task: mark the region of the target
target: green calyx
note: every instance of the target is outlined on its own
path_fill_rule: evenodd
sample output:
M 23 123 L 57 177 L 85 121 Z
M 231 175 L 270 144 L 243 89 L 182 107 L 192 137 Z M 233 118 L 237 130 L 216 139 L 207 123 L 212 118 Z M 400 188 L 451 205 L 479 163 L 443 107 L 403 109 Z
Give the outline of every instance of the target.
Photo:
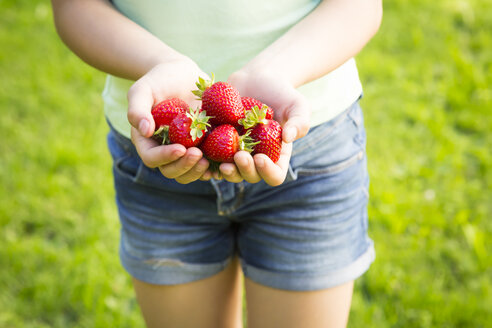
M 207 122 L 211 117 L 206 115 L 206 111 L 200 111 L 198 108 L 194 109 L 190 108 L 186 115 L 191 119 L 190 132 L 193 141 L 203 136 L 207 129 L 211 125 Z
M 209 163 L 209 168 L 208 168 L 211 172 L 215 172 L 219 173 L 219 178 L 221 175 L 219 168 L 221 163 L 208 159 Z
M 249 153 L 250 153 L 254 150 L 254 146 L 260 143 L 260 141 L 256 141 L 256 143 L 250 135 L 251 130 L 248 130 L 244 135 L 240 136 L 239 141 L 239 147 L 240 149 L 248 152 Z
M 264 105 L 263 105 L 261 109 L 257 106 L 255 106 L 249 110 L 248 109 L 245 113 L 245 118 L 239 120 L 238 123 L 244 127 L 245 129 L 249 129 L 255 126 L 259 123 L 265 123 L 265 122 L 268 106 Z
M 202 96 L 206 89 L 207 89 L 212 85 L 214 84 L 214 78 L 215 80 L 214 73 L 212 73 L 212 79 L 210 80 L 205 80 L 201 77 L 200 76 L 197 83 L 196 81 L 196 85 L 198 89 L 199 90 L 193 90 L 192 93 L 196 96 L 197 96 L 200 101 L 202 98 Z
M 157 140 L 163 144 L 169 144 L 168 131 L 169 133 L 169 126 L 167 125 L 161 125 L 158 130 L 155 131 L 153 135 L 155 140 Z

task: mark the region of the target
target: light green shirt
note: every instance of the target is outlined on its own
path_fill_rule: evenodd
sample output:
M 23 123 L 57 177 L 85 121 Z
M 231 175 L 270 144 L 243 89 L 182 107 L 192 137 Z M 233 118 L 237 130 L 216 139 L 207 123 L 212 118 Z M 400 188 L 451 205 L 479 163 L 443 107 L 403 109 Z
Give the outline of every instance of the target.
M 186 0 L 174 1 L 144 0 L 140 1 L 122 0 L 114 0 L 113 3 L 121 13 L 145 28 L 171 47 L 193 59 L 203 71 L 209 73 L 214 72 L 217 81 L 226 81 L 229 75 L 240 68 L 313 10 L 321 1 L 299 0 L 268 1 L 264 0 L 226 0 L 208 1 Z M 362 89 L 355 62 L 352 58 L 340 67 L 321 78 L 304 85 L 298 89 L 312 104 L 311 126 L 315 126 L 331 119 L 348 107 L 360 96 Z M 126 95 L 133 82 L 108 75 L 103 95 L 105 115 L 116 130 L 129 138 L 130 126 L 127 120 L 127 100 Z

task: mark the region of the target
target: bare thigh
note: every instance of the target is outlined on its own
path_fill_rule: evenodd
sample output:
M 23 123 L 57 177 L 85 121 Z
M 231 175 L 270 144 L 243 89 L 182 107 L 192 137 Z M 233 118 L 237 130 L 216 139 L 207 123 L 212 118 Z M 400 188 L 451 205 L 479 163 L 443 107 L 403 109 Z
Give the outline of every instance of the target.
M 205 328 L 209 327 L 214 328 L 235 328 L 242 327 L 242 275 L 236 258 L 225 270 L 209 278 L 189 283 L 171 286 L 155 285 L 133 279 L 134 287 L 139 305 L 148 328 L 161 328 L 165 327 L 180 328 L 196 327 Z
M 337 328 L 346 327 L 349 314 L 353 290 L 353 281 L 332 288 L 316 291 L 301 292 L 297 291 L 290 291 L 275 289 L 258 284 L 247 278 L 246 277 L 245 282 L 246 289 L 248 328 L 274 328 L 278 327 L 287 328 L 298 328 L 302 327 L 317 328 Z

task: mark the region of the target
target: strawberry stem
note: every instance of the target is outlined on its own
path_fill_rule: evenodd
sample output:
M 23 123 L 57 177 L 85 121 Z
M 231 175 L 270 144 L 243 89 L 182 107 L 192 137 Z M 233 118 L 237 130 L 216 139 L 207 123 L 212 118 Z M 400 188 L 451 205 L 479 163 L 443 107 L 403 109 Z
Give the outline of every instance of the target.
M 263 105 L 261 109 L 257 106 L 255 104 L 255 106 L 245 112 L 245 116 L 244 118 L 239 120 L 238 123 L 244 127 L 245 129 L 249 129 L 255 126 L 260 123 L 264 124 L 265 122 L 268 106 L 264 105 Z
M 154 135 L 156 138 L 157 136 L 159 140 L 162 139 L 162 144 L 169 144 L 168 131 L 169 133 L 169 126 L 167 125 L 161 125 L 154 133 Z
M 213 72 L 212 74 L 212 79 L 210 80 L 206 80 L 201 77 L 198 78 L 198 82 L 195 83 L 198 89 L 199 90 L 195 90 L 191 91 L 194 95 L 198 97 L 199 100 L 201 100 L 204 92 L 212 85 L 214 84 L 215 77 Z
M 256 143 L 250 135 L 251 131 L 252 130 L 248 130 L 244 135 L 240 136 L 239 141 L 239 148 L 250 153 L 254 150 L 254 146 L 255 146 L 260 143 L 260 141 L 256 141 Z
M 197 139 L 202 137 L 207 130 L 207 127 L 211 127 L 208 121 L 211 117 L 206 115 L 206 110 L 200 111 L 198 107 L 197 109 L 193 109 L 190 107 L 189 111 L 185 114 L 191 119 L 190 132 L 193 142 Z
M 221 163 L 208 159 L 209 163 L 209 167 L 208 169 L 212 172 L 220 172 L 219 169 L 219 167 Z

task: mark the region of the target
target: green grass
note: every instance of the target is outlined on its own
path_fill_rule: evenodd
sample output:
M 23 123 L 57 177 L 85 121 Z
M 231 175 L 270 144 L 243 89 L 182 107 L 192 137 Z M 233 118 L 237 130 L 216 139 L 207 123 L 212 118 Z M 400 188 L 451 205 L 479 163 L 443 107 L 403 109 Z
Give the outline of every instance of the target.
M 492 2 L 485 0 L 451 0 L 438 2 L 418 0 L 385 1 L 385 16 L 380 32 L 357 58 L 366 95 L 363 100 L 367 127 L 369 166 L 371 178 L 370 233 L 376 244 L 377 259 L 367 274 L 356 282 L 349 327 L 488 327 L 492 321 L 492 156 L 492 38 Z M 0 323 L 0 327 L 144 327 L 129 280 L 117 258 L 118 222 L 112 186 L 111 165 L 105 142 L 106 127 L 100 95 L 105 75 L 84 64 L 62 45 L 54 30 L 49 4 L 42 1 L 0 1 L 0 112 Z

